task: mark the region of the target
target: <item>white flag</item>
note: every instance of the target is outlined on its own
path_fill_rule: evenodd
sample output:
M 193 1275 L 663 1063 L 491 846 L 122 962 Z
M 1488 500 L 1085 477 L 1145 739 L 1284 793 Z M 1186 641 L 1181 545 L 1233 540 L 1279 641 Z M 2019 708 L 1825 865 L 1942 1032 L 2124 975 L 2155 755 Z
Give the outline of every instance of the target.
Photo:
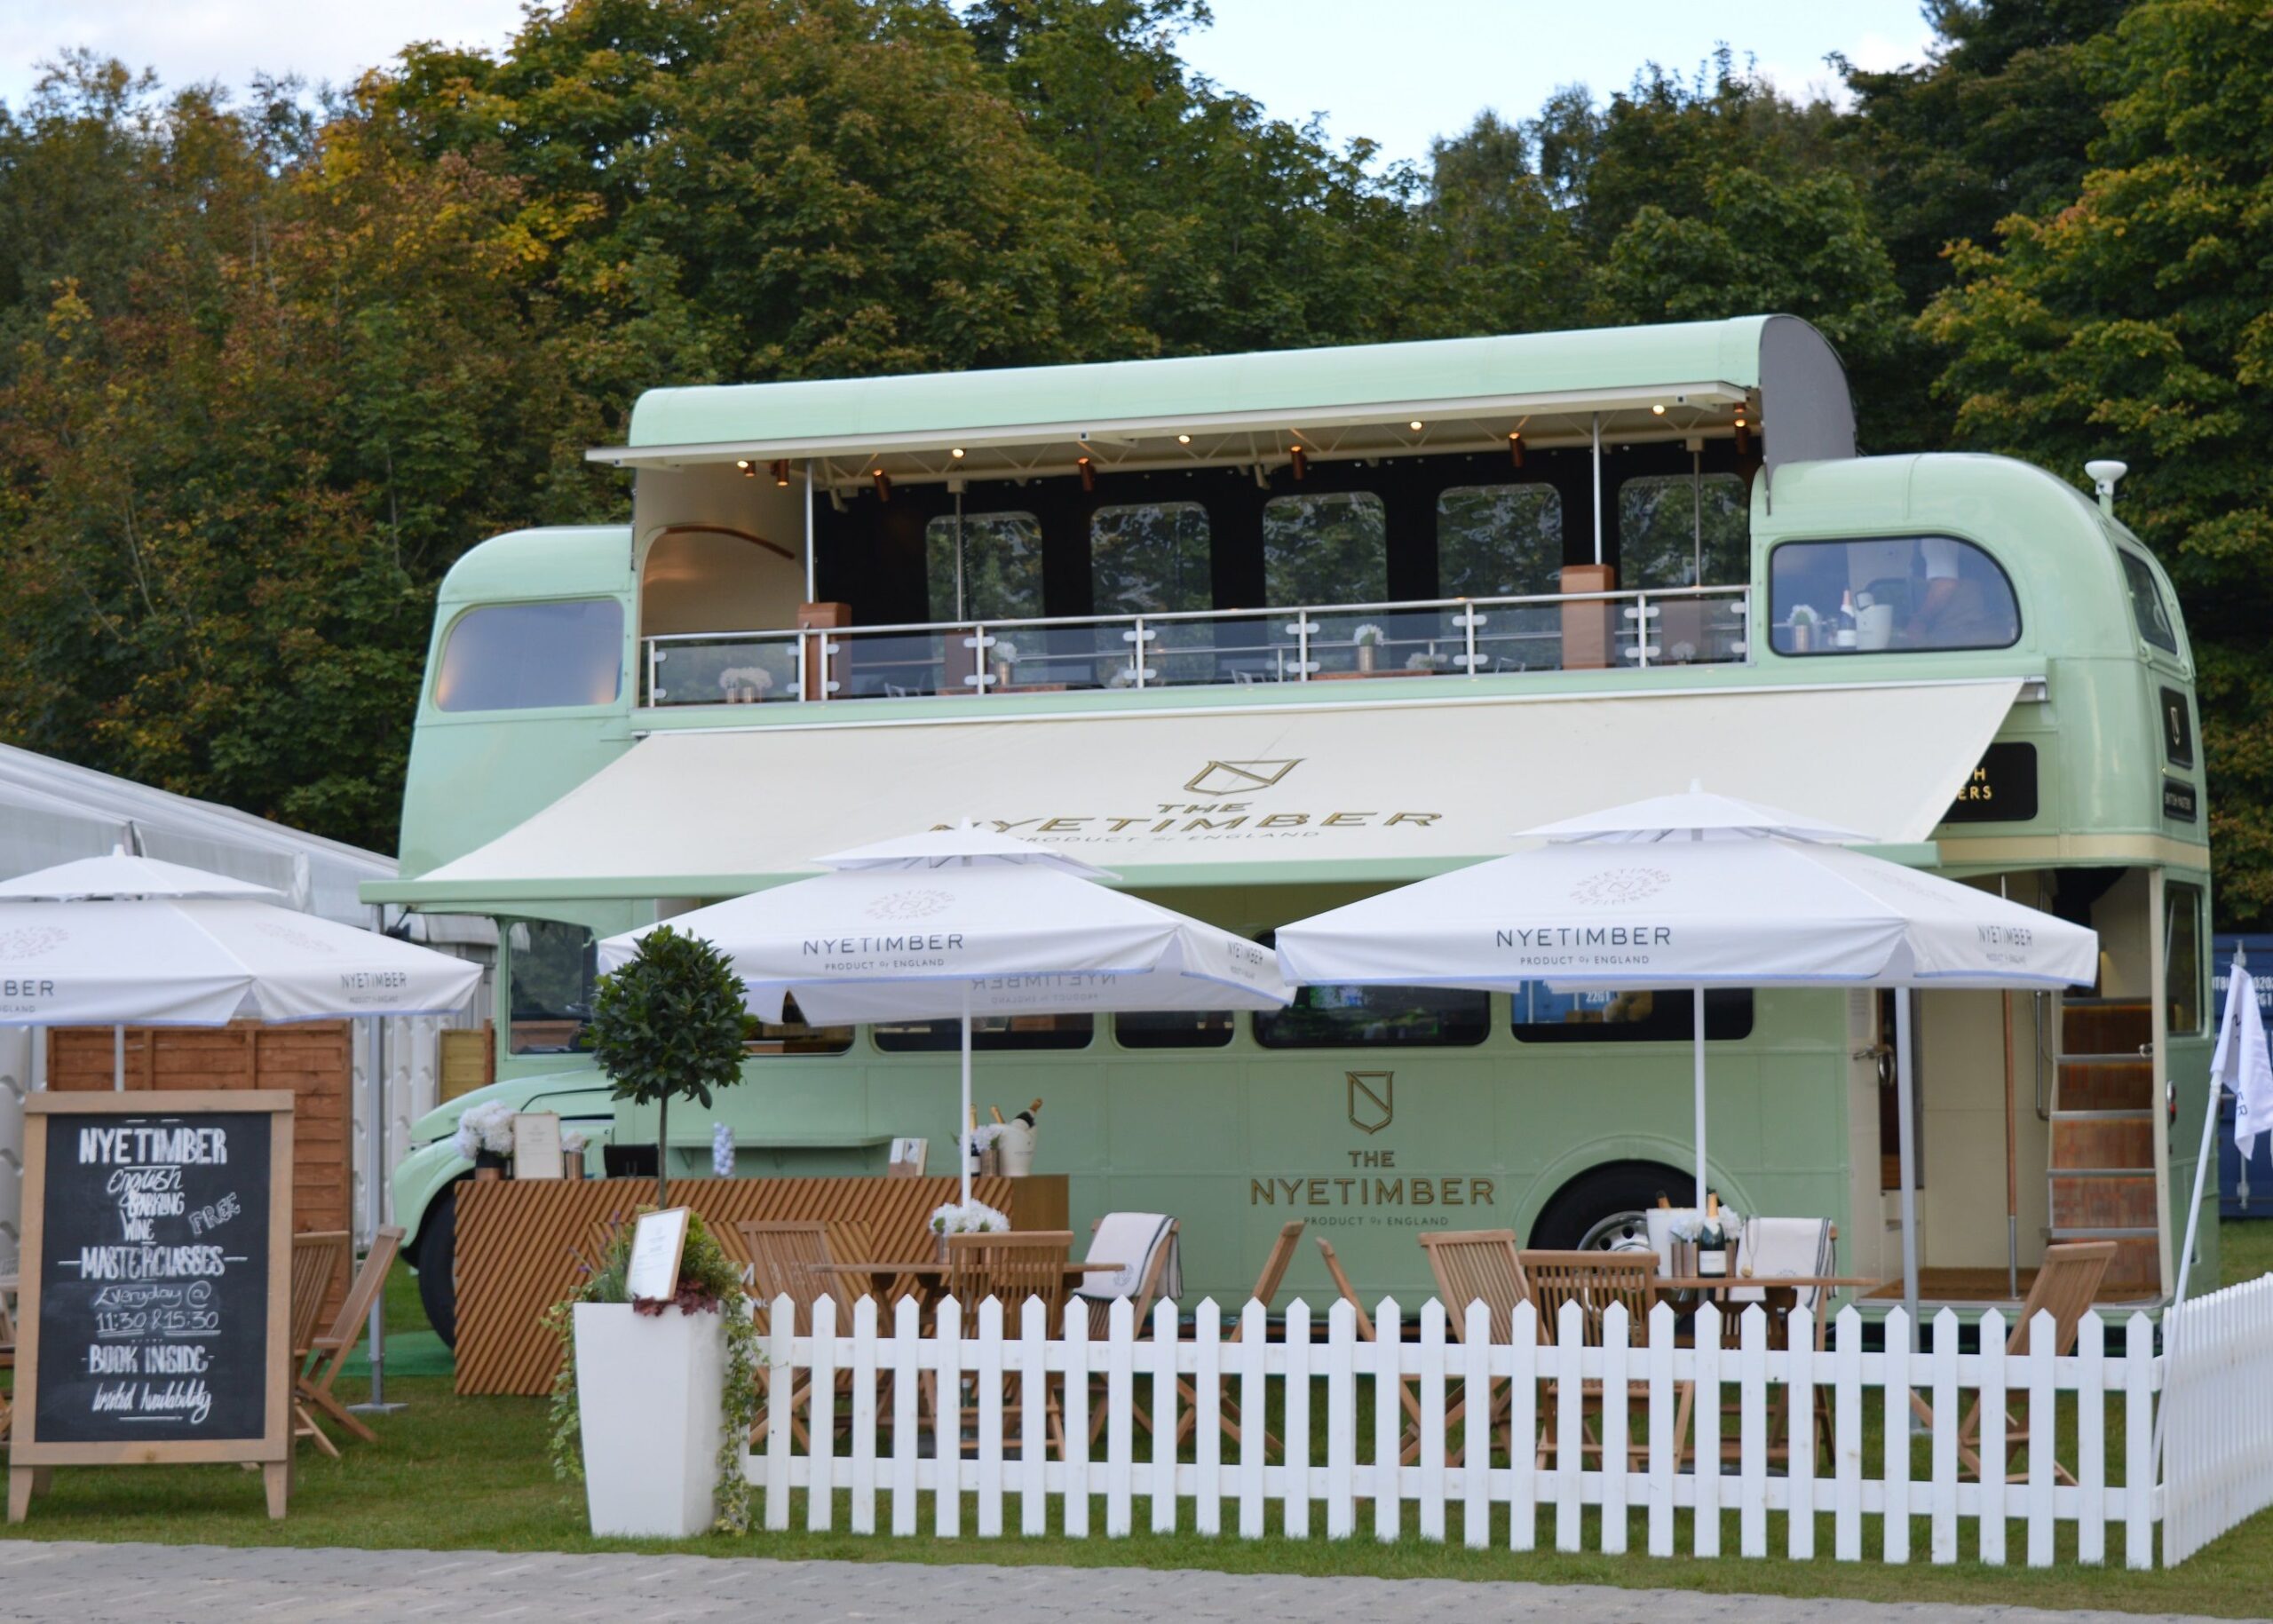
M 2268 1043 L 2253 978 L 2238 955 L 2229 973 L 2228 994 L 2212 1068 L 2213 1081 L 2231 1089 L 2236 1096 L 2235 1143 L 2245 1167 L 2261 1134 L 2273 1133 L 2273 1057 L 2269 1057 Z

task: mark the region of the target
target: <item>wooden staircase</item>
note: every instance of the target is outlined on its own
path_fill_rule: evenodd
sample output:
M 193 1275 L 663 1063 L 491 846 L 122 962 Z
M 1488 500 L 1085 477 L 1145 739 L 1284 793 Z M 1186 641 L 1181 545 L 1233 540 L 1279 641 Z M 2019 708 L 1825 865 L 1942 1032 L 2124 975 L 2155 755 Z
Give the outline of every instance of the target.
M 2153 1011 L 2147 1001 L 2070 998 L 2063 1003 L 2063 1043 L 2051 1119 L 2049 1239 L 2054 1241 L 2111 1240 L 2118 1248 L 2103 1285 L 2149 1295 L 2159 1288 L 2153 1113 L 2158 1106 L 2150 1046 Z

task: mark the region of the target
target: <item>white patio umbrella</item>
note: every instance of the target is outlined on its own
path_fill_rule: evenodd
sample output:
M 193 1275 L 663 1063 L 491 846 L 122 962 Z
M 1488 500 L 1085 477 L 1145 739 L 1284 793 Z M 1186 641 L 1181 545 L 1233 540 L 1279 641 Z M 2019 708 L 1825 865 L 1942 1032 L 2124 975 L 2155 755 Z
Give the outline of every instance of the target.
M 1713 986 L 1841 985 L 1898 987 L 2058 987 L 2093 980 L 2097 942 L 2093 931 L 1977 890 L 1830 844 L 1866 838 L 1793 813 L 1693 790 L 1523 832 L 1549 843 L 1372 897 L 1280 929 L 1276 942 L 1287 978 L 1297 983 L 1442 985 L 1511 991 L 1537 980 L 1562 991 L 1688 986 L 1692 989 L 1697 1201 L 1703 1208 L 1707 1188 L 1705 990 Z M 1905 1302 L 1915 1323 L 1916 1286 L 1908 1007 L 1897 1002 Z
M 1097 883 L 1115 876 L 1051 850 L 994 832 L 965 828 L 904 837 L 818 859 L 831 872 L 677 915 L 665 923 L 710 941 L 731 959 L 754 1012 L 777 1019 L 786 995 L 815 1024 L 958 1017 L 962 1022 L 960 1137 L 971 1112 L 971 1023 L 975 1015 L 1280 1008 L 1291 998 L 1271 951 L 1224 931 Z M 598 952 L 604 971 L 627 962 L 649 927 L 602 940 Z M 970 1200 L 970 1157 L 961 1154 L 963 1200 Z

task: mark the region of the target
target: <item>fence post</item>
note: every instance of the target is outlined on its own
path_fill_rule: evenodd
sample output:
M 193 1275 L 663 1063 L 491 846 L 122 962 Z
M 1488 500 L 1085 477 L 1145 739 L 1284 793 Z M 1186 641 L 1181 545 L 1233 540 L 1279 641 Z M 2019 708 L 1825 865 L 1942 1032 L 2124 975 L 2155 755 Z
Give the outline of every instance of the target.
M 1744 1557 L 1764 1557 L 1767 1553 L 1766 1509 L 1766 1464 L 1768 1417 L 1765 1309 L 1754 1303 L 1741 1310 L 1739 1320 L 1739 1551 Z
M 919 1323 L 917 1304 L 912 1297 L 903 1296 L 895 1306 L 891 1359 L 893 1414 L 891 1491 L 891 1533 L 896 1536 L 914 1536 L 917 1524 L 919 1400 L 923 1376 L 919 1362 Z
M 1133 1424 L 1135 1329 L 1132 1305 L 1125 1296 L 1114 1298 L 1108 1313 L 1108 1346 L 1105 1517 L 1105 1532 L 1108 1538 L 1124 1538 L 1132 1532 Z
M 1211 1537 L 1220 1533 L 1221 1497 L 1221 1431 L 1222 1410 L 1219 1308 L 1211 1297 L 1200 1302 L 1195 1313 L 1194 1366 L 1192 1386 L 1194 1422 L 1195 1532 Z
M 1351 1303 L 1339 1299 L 1329 1309 L 1327 1357 L 1327 1527 L 1329 1539 L 1344 1540 L 1354 1534 L 1356 1455 L 1355 1388 L 1355 1316 Z
M 864 1295 L 855 1303 L 853 1325 L 851 1462 L 851 1528 L 855 1534 L 874 1535 L 875 1528 L 877 1390 L 876 1374 L 876 1304 L 874 1297 Z
M 936 1373 L 933 1426 L 934 1506 L 934 1533 L 942 1539 L 959 1536 L 962 1483 L 960 1422 L 962 1400 L 961 1307 L 951 1295 L 942 1299 L 934 1312 L 933 1367 Z
M 1178 1379 L 1179 1326 L 1175 1303 L 1162 1298 L 1155 1303 L 1152 1322 L 1152 1401 L 1149 1418 L 1153 1454 L 1151 1483 L 1152 1527 L 1154 1532 L 1173 1533 L 1177 1526 L 1180 1498 L 1176 1482 L 1176 1442 L 1179 1432 L 1176 1383 Z
M 2146 1315 L 2142 1312 L 2133 1314 L 2126 1327 L 2126 1567 L 2147 1570 L 2154 1565 L 2155 1480 L 2152 1446 L 2152 1419 L 2158 1380 L 2153 1347 L 2155 1328 Z
M 1584 1390 L 1582 1370 L 1584 1325 L 1581 1308 L 1575 1300 L 1566 1300 L 1558 1310 L 1556 1346 L 1555 1448 L 1556 1545 L 1558 1552 L 1581 1549 L 1584 1457 Z
M 1834 1560 L 1851 1562 L 1862 1560 L 1861 1477 L 1864 1443 L 1862 1377 L 1862 1325 L 1860 1312 L 1850 1303 L 1836 1316 L 1833 1341 L 1834 1389 L 1832 1440 L 1834 1483 Z M 1907 1424 L 1906 1406 L 1902 1413 L 1904 1427 Z
M 2007 1357 L 2008 1333 L 2002 1313 L 1992 1308 L 1984 1312 L 1977 1325 L 1980 1378 L 1976 1396 L 1981 1419 L 1976 1445 L 1982 1465 L 1979 1472 L 1980 1506 L 1978 1541 L 1980 1560 L 1986 1565 L 2003 1565 L 2006 1561 L 2007 1528 L 2006 1479 L 2009 1470 L 2010 1451 L 2008 1445 L 2009 1378 Z
M 1786 1330 L 1786 1438 L 1787 1488 L 1786 1554 L 1794 1560 L 1811 1560 L 1815 1555 L 1816 1409 L 1815 1314 L 1809 1309 L 1798 1306 L 1787 1319 Z
M 1720 1516 L 1723 1457 L 1721 1443 L 1721 1396 L 1722 1312 L 1709 1301 L 1698 1309 L 1694 1320 L 1695 1395 L 1692 1406 L 1692 1429 L 1695 1438 L 1693 1470 L 1695 1498 L 1692 1529 L 1692 1553 L 1704 1558 L 1720 1556 Z
M 1536 1544 L 1538 1327 L 1536 1305 L 1527 1301 L 1517 1303 L 1511 1318 L 1511 1335 L 1508 1356 L 1509 1366 L 1509 1450 L 1512 1480 L 1510 1498 L 1510 1549 L 1529 1552 Z M 1487 1438 L 1491 1398 L 1488 1392 L 1480 1400 L 1470 1398 L 1470 1414 L 1480 1401 L 1486 1415 Z
M 1493 1351 L 1488 1304 L 1476 1298 L 1466 1308 L 1461 1341 L 1463 1390 L 1467 1407 L 1463 1413 L 1463 1541 L 1469 1549 L 1484 1549 L 1489 1544 L 1492 1433 L 1490 1420 L 1493 1386 L 1491 1372 Z
M 991 1293 L 978 1304 L 973 1362 L 977 1418 L 977 1534 L 983 1539 L 999 1538 L 1002 1531 L 1003 1476 L 1004 1373 L 1002 1302 Z M 1021 1420 L 1031 1425 L 1033 1406 L 1026 1406 Z
M 2095 1311 L 2087 1310 L 2079 1320 L 2077 1344 L 2077 1438 L 2079 1498 L 2078 1559 L 2083 1565 L 2098 1565 L 2105 1560 L 2106 1472 L 2104 1325 Z
M 1234 1358 L 1239 1378 L 1239 1455 L 1237 1470 L 1239 1537 L 1247 1540 L 1261 1539 L 1264 1530 L 1264 1478 L 1269 1433 L 1266 1361 L 1268 1349 L 1267 1311 L 1263 1303 L 1251 1297 L 1241 1311 L 1239 1337 Z
M 1445 1535 L 1445 1460 L 1447 1455 L 1445 1386 L 1445 1330 L 1444 1304 L 1432 1295 L 1425 1301 L 1420 1313 L 1419 1383 L 1422 1414 L 1419 1441 L 1419 1532 L 1424 1541 L 1441 1541 Z M 1387 1399 L 1399 1426 L 1401 1438 L 1403 1408 L 1392 1392 Z M 1384 1399 L 1377 1394 L 1377 1406 Z
M 1909 1561 L 1912 1455 L 1910 1442 L 1911 1395 L 1916 1364 L 1911 1349 L 1912 1329 L 1906 1310 L 1897 1306 L 1888 1312 L 1882 1323 L 1883 1474 L 1882 1560 L 1897 1565 Z
M 1602 1343 L 1602 1412 L 1599 1424 L 1602 1479 L 1601 1510 L 1601 1548 L 1606 1554 L 1624 1554 L 1628 1549 L 1628 1428 L 1630 1393 L 1628 1378 L 1629 1317 L 1624 1303 L 1613 1302 L 1604 1311 Z
M 1670 1304 L 1660 1300 L 1651 1308 L 1649 1317 L 1648 1364 L 1649 1378 L 1647 1419 L 1649 1454 L 1648 1520 L 1647 1548 L 1651 1557 L 1675 1556 L 1675 1480 L 1678 1467 L 1675 1424 L 1678 1401 L 1674 1382 L 1675 1315 Z
M 1035 1397 L 1048 1394 L 1050 1382 L 1048 1310 L 1041 1299 L 1030 1294 L 1020 1309 L 1019 1356 L 1022 1433 L 1019 1481 L 1021 1534 L 1029 1537 L 1045 1535 L 1048 1526 L 1046 1453 L 1036 1414 L 1046 1407 Z M 1069 1390 L 1076 1377 L 1068 1373 L 1060 1391 Z
M 1376 1311 L 1374 1372 L 1374 1438 L 1372 1470 L 1374 1534 L 1382 1542 L 1394 1541 L 1401 1529 L 1400 1440 L 1403 1410 L 1399 1396 L 1403 1376 L 1403 1345 L 1401 1310 L 1394 1298 L 1384 1298 Z
M 1958 1437 L 1961 1423 L 1959 1377 L 1959 1322 L 1953 1309 L 1943 1308 L 1933 1322 L 1931 1351 L 1933 1424 L 1930 1452 L 1931 1470 L 1929 1494 L 1930 1560 L 1936 1565 L 1953 1563 L 1957 1558 Z
M 1298 1296 L 1288 1304 L 1284 1324 L 1285 1374 L 1282 1528 L 1287 1538 L 1298 1540 L 1309 1537 L 1311 1440 L 1310 1429 L 1311 1362 L 1311 1325 L 1307 1303 Z
M 769 1531 L 786 1532 L 789 1526 L 790 1447 L 794 1423 L 793 1402 L 796 1374 L 792 1353 L 796 1306 L 786 1294 L 776 1297 L 771 1310 L 768 1329 L 764 1524 Z
M 836 1301 L 825 1293 L 818 1297 L 812 1309 L 811 1377 L 808 1385 L 809 1432 L 806 1525 L 808 1532 L 828 1532 L 833 1525 L 834 1439 L 836 1401 Z
M 2031 1567 L 2047 1567 L 2054 1561 L 2055 1522 L 2055 1464 L 2057 1461 L 2058 1420 L 2055 1352 L 2057 1346 L 2057 1324 L 2048 1311 L 2040 1311 L 2030 1328 L 2028 1435 L 2028 1510 L 2027 1565 Z
M 1090 1508 L 1089 1467 L 1091 1364 L 1087 1301 L 1075 1297 L 1065 1303 L 1062 1323 L 1065 1368 L 1063 1386 L 1065 1437 L 1063 1457 L 1065 1485 L 1062 1530 L 1067 1538 L 1086 1538 L 1089 1533 Z

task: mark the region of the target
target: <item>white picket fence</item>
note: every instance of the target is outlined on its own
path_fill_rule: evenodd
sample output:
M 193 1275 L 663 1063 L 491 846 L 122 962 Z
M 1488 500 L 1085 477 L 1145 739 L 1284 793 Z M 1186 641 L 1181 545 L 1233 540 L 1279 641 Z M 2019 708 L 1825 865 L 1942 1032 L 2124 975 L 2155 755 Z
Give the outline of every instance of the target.
M 2172 1374 L 2165 1409 L 2164 1563 L 2174 1566 L 2248 1517 L 2273 1505 L 2273 1276 L 2268 1276 L 2189 1302 L 2165 1319 Z
M 2159 1497 L 2153 1485 L 2151 1425 L 2161 1372 L 2150 1319 L 2134 1313 L 2116 1337 L 2090 1314 L 2070 1356 L 2007 1358 L 2003 1318 L 1982 1316 L 1978 1353 L 1960 1353 L 1958 1316 L 1942 1311 L 1925 1349 L 1911 1354 L 1902 1311 L 1886 1316 L 1885 1353 L 1864 1351 L 1862 1316 L 1846 1308 L 1821 1351 L 1804 1311 L 1791 1319 L 1787 1351 L 1770 1351 L 1762 1310 L 1745 1311 L 1738 1349 L 1723 1349 L 1716 1311 L 1699 1311 L 1694 1347 L 1675 1347 L 1674 1311 L 1660 1303 L 1636 1344 L 1621 1306 L 1606 1311 L 1599 1346 L 1586 1346 L 1579 1307 L 1564 1307 L 1553 1342 L 1541 1345 L 1531 1307 L 1518 1309 L 1509 1343 L 1493 1343 L 1480 1303 L 1453 1340 L 1438 1302 L 1423 1303 L 1414 1342 L 1393 1300 L 1380 1305 L 1376 1342 L 1359 1341 L 1350 1305 L 1334 1303 L 1319 1343 L 1304 1303 L 1288 1307 L 1283 1340 L 1267 1339 L 1263 1307 L 1249 1302 L 1231 1340 L 1211 1300 L 1199 1305 L 1193 1336 L 1179 1340 L 1174 1305 L 1160 1303 L 1144 1337 L 1119 1303 L 1103 1341 L 1089 1337 L 1086 1308 L 1072 1304 L 1056 1337 L 1031 1299 L 1007 1335 L 1001 1304 L 985 1301 L 970 1327 L 951 1301 L 923 1337 L 913 1302 L 899 1302 L 889 1335 L 863 1300 L 846 1335 L 825 1298 L 801 1336 L 784 1297 L 770 1319 L 767 1382 L 776 1402 L 744 1466 L 771 1530 L 803 1525 L 825 1532 L 843 1515 L 853 1533 L 917 1534 L 923 1495 L 933 1535 L 1000 1537 L 1012 1495 L 1019 1533 L 1129 1536 L 1141 1499 L 1153 1532 L 1217 1534 L 1230 1520 L 1239 1537 L 1350 1538 L 1367 1521 L 1376 1539 L 1446 1540 L 1451 1512 L 1467 1546 L 1492 1545 L 1495 1517 L 1509 1549 L 1533 1549 L 1544 1517 L 1556 1549 L 1626 1552 L 1636 1517 L 1649 1555 L 1675 1556 L 1682 1524 L 1694 1556 L 1721 1555 L 1724 1516 L 1734 1515 L 1738 1555 L 1768 1556 L 1775 1523 L 1791 1557 L 1813 1557 L 1822 1523 L 1838 1560 L 1911 1561 L 1914 1517 L 1925 1519 L 1928 1559 L 1959 1561 L 1961 1528 L 1980 1561 L 2006 1564 L 2015 1522 L 2027 1565 L 2051 1565 L 2067 1525 L 2076 1562 L 2104 1563 L 2112 1528 L 2128 1567 L 2151 1567 Z M 1446 1422 L 1461 1394 L 1505 1387 L 1517 1446 L 1503 1465 L 1464 1445 L 1464 1426 Z M 1064 1407 L 1064 1458 L 1045 1447 L 1043 1406 L 1018 1406 L 1016 1438 L 1004 1440 L 1006 1375 L 1029 1394 L 1057 1385 Z M 2033 1432 L 2024 1483 L 2004 1481 L 2007 1400 L 2024 1396 Z M 1977 1390 L 1983 1398 L 1977 1445 L 1989 1480 L 1961 1476 L 1958 1422 Z M 1232 1444 L 1219 1424 L 1225 1397 L 1249 1420 L 1269 1414 L 1287 1458 L 1268 1460 L 1262 1428 L 1249 1424 Z M 1948 1422 L 1931 1430 L 1924 1470 L 1913 1470 L 1912 1391 Z M 1826 1471 L 1804 1440 L 1817 1394 L 1828 1394 L 1833 1445 Z M 1406 1416 L 1397 1392 L 1414 1382 L 1421 1414 L 1417 1461 L 1398 1464 Z M 1794 1447 L 1770 1469 L 1776 1402 L 1787 1395 Z M 1552 1465 L 1534 1462 L 1539 1417 L 1552 1414 L 1557 1434 Z M 798 1386 L 810 1444 L 797 1444 L 781 1403 Z M 955 1395 L 968 1378 L 978 1415 L 969 1453 Z M 2248 1497 L 2203 1495 L 2206 1530 Z M 2261 1445 L 2229 1477 L 2262 1485 L 2267 1455 Z M 1177 1419 L 1197 1411 L 1188 1459 L 1178 1460 Z M 2246 1336 L 2238 1315 L 2223 1343 L 2202 1335 L 2203 1358 Z M 1091 1446 L 1092 1376 L 1107 1419 Z M 1686 1388 L 1693 1454 L 1675 1433 Z M 1897 1447 L 1866 1447 L 1866 1414 Z M 2215 1449 L 2207 1425 L 2188 1433 L 2188 1451 Z M 927 1416 L 918 1406 L 926 1380 L 946 1398 Z M 2031 1335 L 2035 1350 L 2053 1345 L 2048 1315 Z M 1360 1446 L 1361 1390 L 1370 1398 L 1369 1439 Z M 1601 1391 L 1635 1393 L 1632 1406 L 1598 1402 Z M 1141 1439 L 1134 1411 L 1141 1403 L 1152 1425 Z M 1725 1460 L 1723 1403 L 1733 1406 Z M 2055 1480 L 2055 1456 L 2076 1481 Z

